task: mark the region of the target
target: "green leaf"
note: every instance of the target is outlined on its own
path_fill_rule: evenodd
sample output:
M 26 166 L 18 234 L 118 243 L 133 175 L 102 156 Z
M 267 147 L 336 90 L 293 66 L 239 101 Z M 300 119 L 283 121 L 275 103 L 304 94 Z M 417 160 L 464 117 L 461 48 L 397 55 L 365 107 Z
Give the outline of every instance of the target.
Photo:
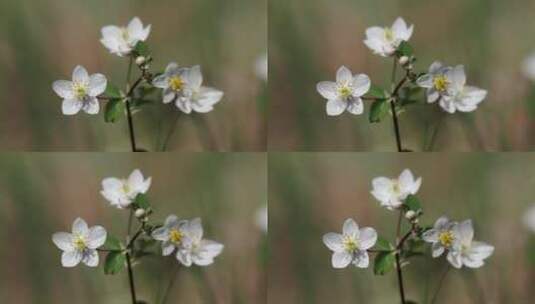
M 384 238 L 380 236 L 378 236 L 377 241 L 375 245 L 376 250 L 391 251 L 395 248 L 394 247 L 389 241 Z
M 421 204 L 419 200 L 416 196 L 412 195 L 409 195 L 404 202 L 406 207 L 410 210 L 415 211 L 413 212 L 418 212 L 422 210 L 422 208 Z
M 402 41 L 398 47 L 396 51 L 399 57 L 404 56 L 405 56 L 409 57 L 413 55 L 413 49 L 411 45 L 406 41 Z
M 115 274 L 121 271 L 125 266 L 126 261 L 126 257 L 122 252 L 114 251 L 110 251 L 106 257 L 104 266 L 104 270 L 105 274 Z
M 145 194 L 143 193 L 139 193 L 136 197 L 134 202 L 138 207 L 146 210 L 150 208 L 150 204 Z
M 382 88 L 372 84 L 367 94 L 366 95 L 373 97 L 380 98 L 382 99 L 387 97 L 387 95 L 386 91 Z
M 122 100 L 123 99 L 110 99 L 107 103 L 105 107 L 105 110 L 104 114 L 105 122 L 114 123 L 120 119 L 124 114 L 125 106 Z
M 374 263 L 374 273 L 377 275 L 383 275 L 389 272 L 393 269 L 394 269 L 395 262 L 395 258 L 394 253 L 390 252 L 380 252 L 376 255 Z
M 379 99 L 372 103 L 369 116 L 369 121 L 372 123 L 376 123 L 381 121 L 386 115 L 389 111 L 389 103 L 387 99 Z
M 111 99 L 118 99 L 122 98 L 122 95 L 120 89 L 116 86 L 109 82 L 108 81 L 107 86 L 105 92 L 104 91 L 105 96 Z
M 150 55 L 150 51 L 148 45 L 143 41 L 138 41 L 133 50 L 136 56 L 142 56 L 146 57 Z
M 122 245 L 118 238 L 114 237 L 116 236 L 108 235 L 106 239 L 105 244 L 103 245 L 106 250 L 119 251 L 123 250 L 122 249 Z

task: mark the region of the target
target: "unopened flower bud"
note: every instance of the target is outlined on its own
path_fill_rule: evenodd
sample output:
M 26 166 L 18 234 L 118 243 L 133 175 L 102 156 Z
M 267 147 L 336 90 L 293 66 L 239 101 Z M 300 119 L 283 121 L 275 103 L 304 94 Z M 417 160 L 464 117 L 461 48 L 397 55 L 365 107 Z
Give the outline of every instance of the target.
M 138 65 L 142 65 L 146 62 L 146 58 L 143 56 L 138 56 L 135 60 L 136 64 Z
M 401 56 L 399 59 L 399 64 L 403 66 L 409 62 L 409 57 L 407 56 Z
M 135 211 L 135 215 L 137 218 L 141 218 L 142 217 L 145 215 L 145 210 L 141 208 L 140 208 Z
M 417 214 L 416 213 L 415 211 L 411 210 L 410 210 L 405 213 L 405 217 L 409 220 L 411 220 L 415 218 Z

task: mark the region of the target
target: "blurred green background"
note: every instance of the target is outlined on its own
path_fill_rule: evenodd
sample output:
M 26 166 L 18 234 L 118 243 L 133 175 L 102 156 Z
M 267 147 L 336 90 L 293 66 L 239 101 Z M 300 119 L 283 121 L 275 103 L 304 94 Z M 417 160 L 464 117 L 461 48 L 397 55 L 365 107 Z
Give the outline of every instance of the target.
M 180 218 L 202 217 L 206 238 L 222 242 L 226 247 L 213 265 L 204 268 L 194 267 L 180 270 L 167 303 L 265 303 L 267 235 L 256 227 L 256 211 L 267 202 L 267 177 L 265 155 L 244 153 L 228 154 L 204 153 L 182 153 L 178 155 L 167 153 L 157 155 L 125 153 L 101 154 L 86 154 L 0 154 L 0 297 L 3 303 L 129 303 L 130 299 L 126 270 L 114 276 L 103 275 L 103 254 L 99 268 L 93 269 L 80 265 L 71 269 L 62 268 L 60 261 L 61 252 L 51 241 L 52 233 L 59 231 L 69 231 L 75 217 L 83 217 L 91 225 L 103 225 L 110 234 L 122 237 L 126 234 L 128 212 L 111 207 L 99 193 L 101 180 L 106 177 L 127 177 L 133 169 L 138 168 L 147 176 L 152 176 L 152 185 L 147 195 L 155 211 L 150 220 L 162 222 L 168 214 L 175 214 Z M 138 297 L 152 304 L 158 292 L 168 284 L 173 268 L 178 262 L 172 257 L 147 257 L 134 268 Z
M 420 221 L 422 225 L 432 225 L 439 216 L 446 215 L 456 220 L 474 219 L 475 239 L 493 244 L 496 249 L 483 268 L 475 269 L 450 270 L 436 303 L 533 303 L 535 276 L 535 236 L 524 227 L 521 220 L 526 209 L 535 202 L 535 155 L 523 154 L 478 154 L 468 153 L 442 154 L 426 153 L 400 154 L 298 153 L 271 153 L 269 157 L 270 242 L 271 254 L 269 273 L 269 303 L 380 303 L 399 303 L 396 274 L 392 272 L 384 276 L 374 276 L 372 268 L 362 270 L 352 267 L 337 271 L 331 267 L 331 252 L 322 242 L 323 233 L 340 232 L 345 218 L 353 217 L 361 227 L 372 226 L 382 235 L 393 241 L 397 222 L 397 213 L 382 208 L 370 193 L 372 179 L 379 176 L 396 177 L 406 168 L 424 179 L 418 195 L 423 205 L 424 213 Z M 416 257 L 404 270 L 405 287 L 408 299 L 424 304 L 426 292 L 432 294 L 447 263 L 446 258 L 432 259 L 428 250 L 426 257 Z
M 164 0 L 154 1 L 132 0 L 43 0 L 1 0 L 0 5 L 0 88 L 2 92 L 0 120 L 0 150 L 51 151 L 129 151 L 128 131 L 125 118 L 116 124 L 105 124 L 102 113 L 92 116 L 82 113 L 70 118 L 61 114 L 61 100 L 51 89 L 52 82 L 59 79 L 69 79 L 74 67 L 80 63 L 91 73 L 102 72 L 114 83 L 124 88 L 128 60 L 109 53 L 100 42 L 100 29 L 106 25 L 125 25 L 136 15 L 146 24 L 153 24 L 148 40 L 154 59 L 151 70 L 160 72 L 172 60 L 184 66 L 201 65 L 205 84 L 224 91 L 225 96 L 212 112 L 205 115 L 181 116 L 168 145 L 169 150 L 193 151 L 206 150 L 258 151 L 265 150 L 265 123 L 266 83 L 255 76 L 255 60 L 267 51 L 267 16 L 265 0 Z M 178 109 L 172 105 L 166 105 L 159 102 L 144 107 L 143 112 L 136 114 L 134 118 L 139 146 L 150 151 L 156 151 L 157 141 L 168 134 Z
M 404 143 L 409 149 L 420 151 L 436 126 L 442 120 L 433 149 L 444 151 L 478 151 L 483 150 L 502 151 L 507 150 L 522 151 L 535 149 L 535 83 L 531 83 L 520 73 L 523 59 L 535 51 L 535 2 L 530 0 L 463 0 L 441 1 L 407 0 L 270 0 L 269 5 L 270 113 L 268 147 L 273 151 L 354 151 L 395 151 L 391 119 L 373 125 L 368 122 L 369 102 L 365 102 L 365 115 L 357 116 L 346 113 L 337 117 L 328 117 L 325 112 L 325 101 L 316 91 L 316 82 L 334 79 L 338 66 L 345 65 L 355 73 L 367 73 L 374 84 L 389 87 L 392 60 L 374 55 L 363 43 L 366 28 L 373 26 L 391 26 L 396 17 L 401 16 L 410 24 L 416 25 L 411 41 L 417 57 L 416 70 L 424 72 L 435 59 L 451 65 L 464 64 L 468 77 L 468 83 L 489 90 L 489 95 L 476 112 L 448 115 L 436 105 L 419 104 L 411 107 L 400 117 L 401 131 Z

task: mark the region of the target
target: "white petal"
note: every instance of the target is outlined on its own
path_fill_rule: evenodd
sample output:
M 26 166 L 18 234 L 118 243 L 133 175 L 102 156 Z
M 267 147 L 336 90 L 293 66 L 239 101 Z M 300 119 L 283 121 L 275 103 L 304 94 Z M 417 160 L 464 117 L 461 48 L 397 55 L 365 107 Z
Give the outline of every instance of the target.
M 429 69 L 429 73 L 431 74 L 435 74 L 441 70 L 443 66 L 442 62 L 438 61 L 434 61 L 430 66 Z
M 111 25 L 109 26 L 105 26 L 101 29 L 101 33 L 103 38 L 108 39 L 112 38 L 114 39 L 121 36 L 121 30 L 120 28 L 116 26 Z
M 349 219 L 346 219 L 343 225 L 343 235 L 345 236 L 349 236 L 353 238 L 358 239 L 359 235 L 359 228 L 357 224 L 352 218 L 347 218 Z
M 163 102 L 164 104 L 171 103 L 172 101 L 176 99 L 176 93 L 172 90 L 169 88 L 168 88 L 164 90 L 163 95 Z
M 179 221 L 176 215 L 169 215 L 166 219 L 164 225 L 166 227 L 176 227 L 178 225 Z
M 79 218 L 76 218 L 72 225 L 72 230 L 73 234 L 80 235 L 86 237 L 87 237 L 89 233 L 89 229 L 87 223 L 82 219 L 78 217 Z
M 331 250 L 335 252 L 343 251 L 344 247 L 343 242 L 343 238 L 341 234 L 335 233 L 328 233 L 323 236 L 323 241 L 326 246 Z
M 363 113 L 364 111 L 364 106 L 361 98 L 353 97 L 351 101 L 347 103 L 347 111 L 352 114 L 357 115 L 359 115 Z
M 422 234 L 422 239 L 427 242 L 433 243 L 438 241 L 439 233 L 440 232 L 436 229 L 429 229 Z
M 373 189 L 371 193 L 375 198 L 381 202 L 385 202 L 389 200 L 391 197 L 392 182 L 389 178 L 383 177 L 377 177 L 372 180 L 372 185 Z
M 94 267 L 98 266 L 99 260 L 99 256 L 97 251 L 95 250 L 87 250 L 83 255 L 83 257 L 82 262 L 86 265 L 90 267 Z
M 531 55 L 527 58 L 524 61 L 522 65 L 522 69 L 524 76 L 528 78 L 533 81 L 535 81 L 535 54 L 534 54 L 532 55 Z
M 165 227 L 160 227 L 151 232 L 151 236 L 156 240 L 160 241 L 164 241 L 164 242 L 169 240 L 169 230 L 166 225 Z
M 463 65 L 459 65 L 455 67 L 454 67 L 449 74 L 450 77 L 449 77 L 452 81 L 455 87 L 459 88 L 464 86 L 466 82 L 466 76 L 465 72 L 464 67 Z
M 98 100 L 95 96 L 84 102 L 84 103 L 82 108 L 84 112 L 94 115 L 94 114 L 98 114 L 100 108 Z
M 367 268 L 369 265 L 369 256 L 367 252 L 363 250 L 356 252 L 355 258 L 353 262 L 356 267 L 361 268 Z
M 64 232 L 58 232 L 53 234 L 52 239 L 54 243 L 57 247 L 63 251 L 73 251 L 74 249 L 72 242 L 72 234 Z
M 105 190 L 117 190 L 121 188 L 122 188 L 123 184 L 122 181 L 116 178 L 110 177 L 111 178 L 106 178 L 102 180 L 102 188 Z
M 344 251 L 342 252 L 337 252 L 333 253 L 331 261 L 334 268 L 344 268 L 348 266 L 352 261 L 352 255 L 349 253 Z
M 372 247 L 376 244 L 377 238 L 377 234 L 376 230 L 370 227 L 365 227 L 360 230 L 359 241 L 359 245 L 360 249 L 365 250 L 366 250 Z
M 175 106 L 180 110 L 186 114 L 190 114 L 192 110 L 191 106 L 191 102 L 188 100 L 180 98 L 177 98 L 175 102 Z
M 417 85 L 424 88 L 432 88 L 433 86 L 433 78 L 434 76 L 430 74 L 426 74 L 421 76 L 416 80 Z
M 190 220 L 185 230 L 188 237 L 195 241 L 199 241 L 202 239 L 203 233 L 202 223 L 200 218 L 197 218 Z
M 95 249 L 100 247 L 101 246 L 105 243 L 107 237 L 107 233 L 105 229 L 101 226 L 94 226 L 89 229 L 89 235 L 87 241 L 87 247 L 91 249 Z
M 162 243 L 162 254 L 163 256 L 167 256 L 171 254 L 172 254 L 175 249 L 175 246 L 170 242 L 166 241 Z
M 456 109 L 454 101 L 450 98 L 443 96 L 444 97 L 440 98 L 439 104 L 442 109 L 447 112 L 451 114 L 455 113 L 456 111 Z
M 432 246 L 432 257 L 435 258 L 439 257 L 440 256 L 444 253 L 445 249 L 440 243 L 434 243 Z
M 221 254 L 224 248 L 224 245 L 220 243 L 210 240 L 202 240 L 200 243 L 200 252 L 198 255 L 199 259 L 195 263 L 202 266 L 206 265 L 211 264 L 211 261 L 217 256 Z
M 87 71 L 83 66 L 77 65 L 73 71 L 72 78 L 74 82 L 81 83 L 88 83 L 89 81 L 89 76 Z
M 370 39 L 375 39 L 379 40 L 384 38 L 383 37 L 385 36 L 384 28 L 376 26 L 368 28 L 367 28 L 365 33 L 367 38 Z
M 450 251 L 447 256 L 447 259 L 450 264 L 454 267 L 458 269 L 462 267 L 462 262 L 460 254 L 456 252 L 452 251 Z
M 358 74 L 353 77 L 353 96 L 358 97 L 365 95 L 369 90 L 371 86 L 371 81 L 369 77 L 367 75 L 363 74 Z
M 223 92 L 219 90 L 213 88 L 207 87 L 201 87 L 196 99 L 196 103 L 199 105 L 204 106 L 212 106 L 219 102 L 222 98 L 223 96 Z
M 128 184 L 130 187 L 132 189 L 136 191 L 143 187 L 144 179 L 144 178 L 140 170 L 139 169 L 135 169 L 129 176 L 128 180 Z
M 179 67 L 177 63 L 175 62 L 170 62 L 167 66 L 165 70 L 165 75 L 169 75 L 177 73 L 177 72 L 179 69 Z
M 187 267 L 189 267 L 192 265 L 192 261 L 191 254 L 188 252 L 184 250 L 178 250 L 176 254 L 176 257 L 178 261 L 182 264 Z
M 471 247 L 470 252 L 470 256 L 474 259 L 478 259 L 482 260 L 487 258 L 493 254 L 494 250 L 494 246 L 492 246 L 483 242 L 475 241 L 473 241 Z
M 333 100 L 329 100 L 326 104 L 326 111 L 327 115 L 332 116 L 337 116 L 341 114 L 345 111 L 347 107 L 347 103 L 339 99 L 335 99 Z
M 384 57 L 388 57 L 391 53 L 386 51 L 387 47 L 384 40 L 380 39 L 373 38 L 371 39 L 367 39 L 364 41 L 365 45 L 373 51 L 373 53 L 377 54 Z M 393 50 L 388 50 L 391 51 Z
M 187 74 L 187 82 L 193 89 L 197 89 L 201 87 L 203 81 L 203 77 L 201 71 L 200 65 L 196 65 L 189 69 L 188 73 Z
M 73 267 L 79 264 L 82 259 L 82 253 L 78 251 L 67 251 L 69 252 L 64 252 L 62 253 L 61 262 L 63 267 Z
M 141 21 L 138 17 L 134 17 L 129 23 L 127 26 L 128 33 L 132 36 L 136 37 L 140 36 L 143 32 L 143 25 Z
M 74 98 L 74 94 L 72 88 L 72 82 L 70 81 L 62 80 L 58 80 L 54 82 L 52 87 L 53 87 L 54 92 L 59 96 L 64 99 L 70 99 Z
M 464 221 L 459 223 L 458 228 L 459 237 L 460 237 L 462 243 L 471 243 L 473 238 L 474 232 L 472 222 L 471 220 L 466 220 Z
M 487 95 L 487 91 L 471 86 L 465 86 L 463 92 L 462 103 L 458 105 L 457 109 L 464 112 L 468 112 L 474 110 L 479 103 L 485 99 Z
M 450 222 L 449 218 L 445 216 L 440 216 L 442 217 L 438 218 L 434 224 L 434 228 L 438 230 L 445 229 L 450 223 Z
M 168 88 L 169 84 L 168 83 L 168 78 L 167 74 L 161 74 L 154 78 L 152 82 L 153 85 L 158 88 L 164 89 Z
M 106 89 L 107 84 L 107 80 L 105 76 L 102 74 L 97 73 L 90 76 L 89 85 L 89 92 L 88 92 L 90 96 L 98 96 L 103 93 Z
M 329 100 L 336 99 L 337 97 L 336 83 L 335 82 L 327 81 L 322 81 L 317 84 L 316 88 L 319 94 L 323 96 L 324 98 Z
M 433 103 L 437 101 L 440 97 L 440 93 L 433 88 L 429 88 L 431 89 L 427 90 L 427 102 L 429 103 Z
M 336 78 L 336 82 L 339 83 L 351 83 L 353 76 L 352 72 L 346 67 L 345 66 L 341 66 L 337 71 Z
M 76 114 L 81 110 L 83 106 L 83 102 L 76 99 L 64 99 L 62 103 L 62 113 L 65 115 L 72 115 Z

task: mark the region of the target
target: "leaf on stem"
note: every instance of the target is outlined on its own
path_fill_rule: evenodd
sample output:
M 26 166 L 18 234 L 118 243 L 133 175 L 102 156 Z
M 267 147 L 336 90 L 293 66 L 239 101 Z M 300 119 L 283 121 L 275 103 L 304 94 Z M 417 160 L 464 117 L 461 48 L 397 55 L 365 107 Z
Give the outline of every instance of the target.
M 396 51 L 397 56 L 399 57 L 404 56 L 411 57 L 413 54 L 413 49 L 411 45 L 406 41 L 402 41 L 398 47 Z
M 394 269 L 395 261 L 395 257 L 393 252 L 379 252 L 376 256 L 374 262 L 374 274 L 379 275 L 383 275 L 389 272 Z
M 109 82 L 108 82 L 104 93 L 108 98 L 113 99 L 118 99 L 122 98 L 122 95 L 120 89 L 116 86 Z
M 151 207 L 145 194 L 141 193 L 139 193 L 136 197 L 134 201 L 134 202 L 137 206 L 138 207 L 147 210 Z
M 106 105 L 104 114 L 105 122 L 111 123 L 115 123 L 116 122 L 124 115 L 125 107 L 124 102 L 120 99 L 110 99 Z
M 386 239 L 380 236 L 378 236 L 377 241 L 375 245 L 375 247 L 377 250 L 386 251 L 392 251 L 395 247 Z
M 389 101 L 386 99 L 379 99 L 372 103 L 369 116 L 369 121 L 372 123 L 377 123 L 379 122 L 388 114 L 389 110 Z
M 112 235 L 108 235 L 106 239 L 104 246 L 103 244 L 104 249 L 114 251 L 121 251 L 123 247 L 121 243 L 118 238 Z
M 388 96 L 387 95 L 386 91 L 382 88 L 373 84 L 372 84 L 367 94 L 366 95 L 377 98 L 384 99 Z
M 105 274 L 115 274 L 119 272 L 124 268 L 126 267 L 126 257 L 122 252 L 114 251 L 110 251 L 106 257 L 104 266 L 104 270 Z
M 418 213 L 422 211 L 422 207 L 420 202 L 418 198 L 417 197 L 413 195 L 409 195 L 404 202 L 405 206 L 410 210 L 414 211 L 414 212 Z
M 135 56 L 142 56 L 146 57 L 150 55 L 150 50 L 147 44 L 143 41 L 138 41 L 133 50 Z

